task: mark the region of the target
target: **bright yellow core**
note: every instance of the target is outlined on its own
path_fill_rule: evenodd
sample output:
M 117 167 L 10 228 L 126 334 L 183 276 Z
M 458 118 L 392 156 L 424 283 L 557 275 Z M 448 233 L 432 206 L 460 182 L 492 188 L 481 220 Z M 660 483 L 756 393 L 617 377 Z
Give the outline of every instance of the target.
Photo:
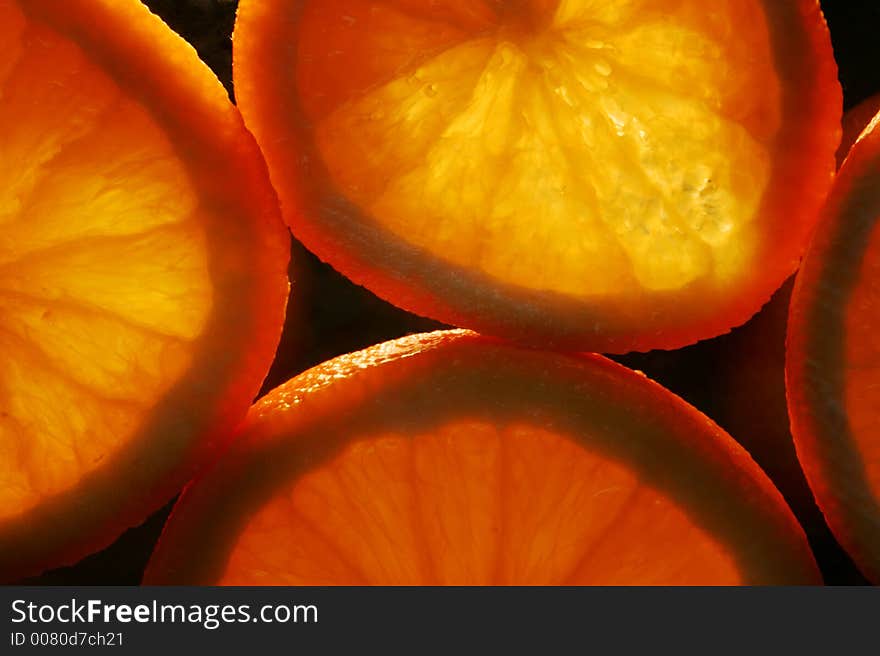
M 115 451 L 135 436 L 150 415 L 157 400 L 188 367 L 194 345 L 212 305 L 212 291 L 198 199 L 173 148 L 148 112 L 134 101 L 75 45 L 42 26 L 28 23 L 14 2 L 1 2 L 0 11 L 0 364 L 0 520 L 23 514 L 46 499 L 67 490 L 111 459 Z
M 304 12 L 302 34 L 320 34 L 323 38 L 302 38 L 297 79 L 319 151 L 338 189 L 377 222 L 403 240 L 447 261 L 512 285 L 581 297 L 638 295 L 644 290 L 671 291 L 700 280 L 724 286 L 752 267 L 759 233 L 755 220 L 771 171 L 772 151 L 780 123 L 780 94 L 764 12 L 758 0 L 714 0 L 710 3 L 678 0 L 445 0 L 428 4 L 405 0 L 311 0 Z
M 335 459 L 282 488 L 251 518 L 238 538 L 219 583 L 226 585 L 350 585 L 627 584 L 739 584 L 742 576 L 731 554 L 672 500 L 643 482 L 626 466 L 587 450 L 573 440 L 523 423 L 501 426 L 477 420 L 455 422 L 418 435 L 382 434 L 352 443 Z

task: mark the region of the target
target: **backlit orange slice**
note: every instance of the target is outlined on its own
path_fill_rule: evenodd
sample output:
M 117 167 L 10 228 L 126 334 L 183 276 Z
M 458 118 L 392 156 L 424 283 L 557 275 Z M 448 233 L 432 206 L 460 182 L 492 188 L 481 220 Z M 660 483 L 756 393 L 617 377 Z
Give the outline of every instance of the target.
M 54 565 L 69 563 L 104 545 L 167 501 L 246 412 L 270 364 L 280 333 L 288 287 L 285 274 L 289 243 L 259 151 L 216 78 L 199 61 L 195 52 L 136 0 L 0 0 L 0 375 L 0 579 L 16 579 Z
M 354 280 L 404 308 L 452 324 L 518 340 L 606 352 L 675 347 L 723 332 L 751 317 L 795 268 L 831 182 L 840 131 L 841 97 L 829 37 L 817 0 L 713 0 L 710 10 L 704 0 L 302 0 L 241 0 L 234 37 L 234 73 L 237 102 L 266 156 L 286 220 L 306 246 Z
M 171 517 L 145 576 L 148 584 L 670 584 L 811 583 L 819 576 L 802 532 L 776 489 L 740 447 L 704 416 L 648 379 L 598 356 L 583 357 L 521 349 L 467 332 L 441 332 L 412 336 L 332 360 L 297 377 L 263 398 L 251 411 L 237 439 L 216 466 L 186 489 Z
M 852 148 L 846 158 L 812 244 L 797 279 L 790 310 L 787 363 L 789 409 L 798 455 L 815 495 L 833 531 L 869 579 L 880 583 L 880 127 L 880 118 L 876 118 Z

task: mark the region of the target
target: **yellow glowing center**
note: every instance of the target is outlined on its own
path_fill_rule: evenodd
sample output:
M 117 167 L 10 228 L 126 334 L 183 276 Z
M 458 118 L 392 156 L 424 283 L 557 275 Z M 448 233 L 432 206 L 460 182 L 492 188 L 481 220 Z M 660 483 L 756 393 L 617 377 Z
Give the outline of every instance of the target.
M 379 3 L 385 32 L 372 35 L 376 52 L 413 50 L 410 65 L 316 117 L 315 137 L 319 152 L 338 188 L 373 220 L 407 242 L 449 262 L 517 286 L 583 297 L 602 295 L 635 296 L 642 290 L 672 290 L 700 279 L 724 285 L 744 274 L 756 250 L 759 232 L 754 223 L 770 174 L 772 148 L 779 126 L 779 89 L 763 10 L 756 0 L 714 1 L 709 12 L 701 2 L 575 0 L 483 3 L 496 11 L 494 28 L 467 31 L 436 48 L 427 18 L 401 1 Z M 750 25 L 749 32 L 733 32 L 731 25 Z M 366 24 L 352 29 L 380 29 Z

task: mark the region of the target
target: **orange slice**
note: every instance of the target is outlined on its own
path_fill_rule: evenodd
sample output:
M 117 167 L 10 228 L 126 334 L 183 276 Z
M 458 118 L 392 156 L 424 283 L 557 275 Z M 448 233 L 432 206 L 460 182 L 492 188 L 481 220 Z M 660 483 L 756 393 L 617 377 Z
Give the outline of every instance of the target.
M 831 181 L 840 133 L 841 96 L 827 28 L 816 0 L 724 0 L 707 5 L 698 0 L 440 0 L 428 3 L 409 0 L 241 0 L 234 37 L 234 73 L 237 102 L 263 150 L 288 223 L 308 247 L 347 276 L 402 307 L 445 322 L 517 340 L 603 352 L 672 348 L 727 331 L 751 317 L 796 267 Z
M 808 583 L 820 580 L 803 533 L 775 488 L 743 450 L 704 416 L 648 379 L 598 356 L 583 357 L 522 349 L 459 330 L 411 336 L 336 359 L 308 371 L 267 395 L 252 409 L 235 442 L 215 467 L 187 488 L 175 508 L 145 575 L 146 584 L 667 584 Z
M 787 361 L 789 409 L 797 452 L 813 491 L 830 527 L 869 579 L 880 582 L 880 374 L 880 198 L 880 116 L 862 134 L 846 158 L 816 234 L 797 279 L 790 310 Z
M 136 0 L 0 0 L 0 360 L 0 579 L 19 578 L 50 566 L 70 563 L 103 546 L 168 500 L 246 412 L 271 362 L 283 322 L 289 242 L 259 152 L 221 86 L 188 46 Z

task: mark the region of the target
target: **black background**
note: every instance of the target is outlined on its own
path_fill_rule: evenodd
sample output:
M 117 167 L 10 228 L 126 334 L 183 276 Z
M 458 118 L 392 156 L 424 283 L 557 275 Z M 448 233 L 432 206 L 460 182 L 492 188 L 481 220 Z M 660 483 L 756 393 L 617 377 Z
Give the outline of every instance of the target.
M 865 582 L 831 536 L 811 498 L 796 463 L 788 435 L 773 433 L 771 423 L 785 419 L 781 369 L 787 285 L 763 312 L 745 326 L 727 335 L 676 351 L 628 355 L 616 359 L 641 370 L 682 396 L 724 426 L 745 446 L 776 481 L 804 525 L 828 584 L 857 584 Z M 294 286 L 282 342 L 263 391 L 268 390 L 305 369 L 331 357 L 409 333 L 439 328 L 440 324 L 401 311 L 350 282 L 318 261 L 294 240 L 291 269 Z M 821 1 L 831 32 L 847 109 L 880 90 L 880 0 L 825 0 Z M 127 531 L 113 545 L 72 567 L 57 569 L 21 583 L 62 585 L 137 584 L 172 504 L 168 505 L 140 526 Z M 191 44 L 231 91 L 231 44 L 229 39 L 234 21 L 235 0 L 149 0 L 145 2 Z M 724 373 L 758 365 L 759 358 L 772 382 L 770 394 L 731 383 Z M 765 421 L 751 421 L 746 408 L 759 406 Z M 730 411 L 730 400 L 740 398 L 739 413 Z

